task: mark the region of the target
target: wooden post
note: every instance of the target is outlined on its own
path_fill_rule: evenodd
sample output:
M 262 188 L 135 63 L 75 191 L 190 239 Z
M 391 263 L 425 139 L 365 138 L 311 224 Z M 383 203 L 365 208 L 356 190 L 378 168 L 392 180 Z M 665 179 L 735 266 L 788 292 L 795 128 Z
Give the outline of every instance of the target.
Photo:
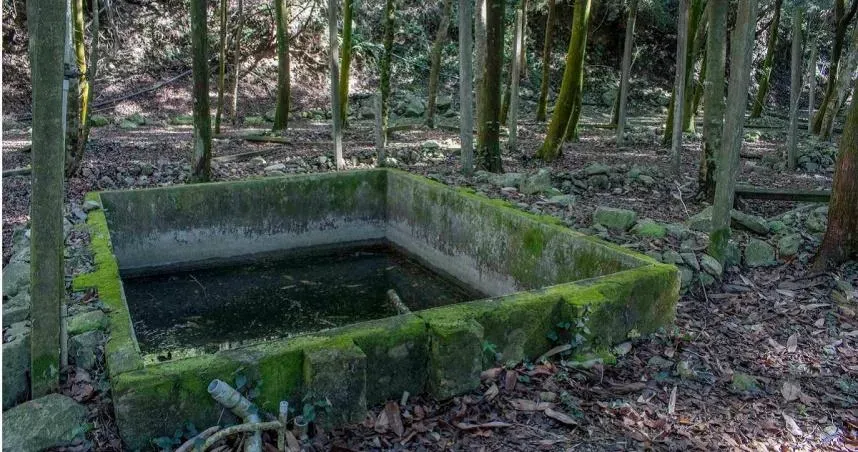
M 462 171 L 468 177 L 473 171 L 473 57 L 472 28 L 473 4 L 472 0 L 459 0 L 459 45 L 460 113 L 460 136 Z
M 523 25 L 523 12 L 521 8 L 516 11 L 515 32 L 513 44 L 512 68 L 510 94 L 510 110 L 508 120 L 508 146 L 511 151 L 515 151 L 517 146 L 517 122 L 519 98 L 519 74 L 521 69 L 520 65 L 521 61 Z
M 731 37 L 730 75 L 721 147 L 718 153 L 716 185 L 712 217 L 712 226 L 708 251 L 711 256 L 723 263 L 731 234 L 730 227 L 731 210 L 734 201 L 736 177 L 738 172 L 739 156 L 743 135 L 744 115 L 747 103 L 747 91 L 750 81 L 751 59 L 758 0 L 739 0 L 738 4 L 736 24 Z
M 674 108 L 672 138 L 672 166 L 675 174 L 679 176 L 681 169 L 682 133 L 682 108 L 684 104 L 685 88 L 685 70 L 687 50 L 687 41 L 688 11 L 688 0 L 680 0 L 677 37 L 676 70 L 674 89 L 676 94 L 674 97 Z
M 64 97 L 64 58 L 69 20 L 67 14 L 68 3 L 64 0 L 29 0 L 26 5 L 31 43 L 30 50 L 33 122 L 32 149 L 31 256 L 31 317 L 32 325 L 31 348 L 31 391 L 34 398 L 56 391 L 59 387 L 61 318 L 60 310 L 65 298 L 63 260 L 63 219 L 65 134 Z
M 337 35 L 337 4 L 336 0 L 328 0 L 328 7 L 330 68 L 332 107 L 332 138 L 334 145 L 336 165 L 337 169 L 341 170 L 345 168 L 342 147 L 341 101 L 339 93 L 339 66 L 338 57 L 339 53 Z
M 789 124 L 787 155 L 787 165 L 790 170 L 796 169 L 797 159 L 798 107 L 801 93 L 801 72 L 802 54 L 801 41 L 802 33 L 801 29 L 803 13 L 803 6 L 797 5 L 794 9 L 793 18 L 791 54 L 791 82 Z
M 638 0 L 630 0 L 628 8 L 628 14 L 624 46 L 619 96 L 619 109 L 616 134 L 616 139 L 617 147 L 621 147 L 623 144 L 627 112 L 626 110 L 630 75 L 632 50 L 633 44 Z

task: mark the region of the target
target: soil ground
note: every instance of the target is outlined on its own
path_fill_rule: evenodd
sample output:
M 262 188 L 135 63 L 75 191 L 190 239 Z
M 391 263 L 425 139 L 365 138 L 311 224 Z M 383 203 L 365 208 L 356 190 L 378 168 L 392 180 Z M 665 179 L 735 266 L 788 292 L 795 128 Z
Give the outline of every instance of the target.
M 796 258 L 760 269 L 730 268 L 721 281 L 709 287 L 694 286 L 678 300 L 675 326 L 652 336 L 631 339 L 619 347 L 617 365 L 592 364 L 583 367 L 559 353 L 543 361 L 486 370 L 480 390 L 441 402 L 413 397 L 371 408 L 365 423 L 331 431 L 316 430 L 305 446 L 317 450 L 715 450 L 855 450 L 858 446 L 858 304 L 858 263 L 852 261 L 827 274 L 812 275 L 806 270 L 813 240 Z M 405 169 L 453 184 L 470 186 L 489 196 L 506 198 L 522 207 L 556 215 L 573 228 L 588 229 L 596 206 L 622 207 L 662 222 L 682 222 L 706 206 L 694 199 L 700 143 L 691 140 L 682 151 L 682 177 L 671 176 L 669 154 L 653 138 L 616 149 L 611 130 L 584 125 L 581 140 L 566 146 L 560 159 L 548 165 L 554 174 L 579 171 L 593 163 L 648 167 L 655 180 L 652 185 L 620 185 L 608 190 L 588 189 L 576 194 L 574 206 L 556 209 L 543 198 L 476 183 L 459 175 L 456 153 L 401 165 Z M 81 174 L 67 181 L 67 214 L 71 219 L 87 191 L 109 188 L 137 188 L 184 182 L 191 142 L 191 127 L 161 124 L 126 130 L 113 126 L 94 129 Z M 214 141 L 215 157 L 261 150 L 256 158 L 214 163 L 215 180 L 263 176 L 268 165 L 302 159 L 308 172 L 331 170 L 319 158 L 331 159 L 327 124 L 295 121 L 286 134 L 291 144 L 256 144 L 239 138 L 252 130 L 225 130 L 225 138 Z M 68 450 L 121 450 L 111 416 L 109 388 L 98 383 L 103 373 L 87 374 L 73 368 L 67 372 L 66 391 L 89 404 L 95 429 L 79 444 Z M 782 135 L 745 142 L 739 180 L 761 187 L 831 188 L 831 167 L 813 173 L 774 171 L 761 164 L 760 155 L 776 153 L 783 145 Z M 11 232 L 28 222 L 29 177 L 3 177 L 3 258 L 9 261 Z M 545 124 L 522 120 L 519 133 L 520 151 L 503 155 L 506 172 L 531 172 L 546 165 L 531 157 L 544 137 Z M 346 131 L 344 155 L 350 166 L 368 166 L 373 153 L 371 122 L 357 122 Z M 458 147 L 458 132 L 420 129 L 394 133 L 395 154 L 419 149 L 428 139 Z M 26 130 L 6 130 L 3 140 L 3 169 L 29 165 L 29 153 L 19 151 L 29 142 Z M 662 250 L 677 245 L 666 239 L 647 239 L 611 233 L 606 238 L 640 251 Z M 789 202 L 748 202 L 742 210 L 769 218 L 799 206 Z M 605 123 L 604 112 L 588 109 L 584 124 Z M 86 237 L 72 235 L 70 247 L 85 247 Z M 216 450 L 238 450 L 238 444 L 229 443 Z M 653 121 L 631 120 L 642 128 Z M 148 176 L 141 166 L 154 168 Z

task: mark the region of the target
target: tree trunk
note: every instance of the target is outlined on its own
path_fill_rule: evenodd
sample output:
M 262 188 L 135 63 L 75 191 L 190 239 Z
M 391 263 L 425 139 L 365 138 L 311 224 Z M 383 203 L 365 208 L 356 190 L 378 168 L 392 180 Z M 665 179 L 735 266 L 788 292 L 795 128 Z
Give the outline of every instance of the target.
M 559 95 L 556 101 L 554 110 L 543 145 L 537 152 L 536 156 L 545 161 L 552 161 L 560 155 L 562 143 L 576 104 L 580 106 L 580 99 L 582 84 L 583 63 L 587 26 L 589 20 L 590 0 L 582 0 L 574 6 L 572 27 L 566 59 L 566 65 Z
M 273 131 L 277 132 L 286 130 L 288 125 L 291 90 L 290 58 L 289 51 L 289 44 L 290 0 L 274 0 L 275 6 L 275 17 L 277 48 L 278 71 L 277 76 L 277 93 L 275 114 L 274 118 Z
M 574 75 L 572 87 L 572 109 L 563 136 L 563 141 L 570 141 L 577 140 L 579 136 L 578 124 L 581 112 L 582 104 L 582 97 L 584 81 L 584 70 L 586 46 L 587 34 L 589 29 L 590 9 L 591 1 L 587 0 L 581 3 L 586 4 L 585 11 L 581 20 L 576 21 L 577 14 L 573 14 L 573 33 L 577 38 L 575 63 L 573 67 Z
M 237 25 L 233 42 L 233 66 L 232 83 L 231 110 L 231 119 L 234 127 L 238 125 L 237 104 L 241 62 L 240 51 L 240 46 L 244 22 L 243 9 L 243 0 L 237 0 Z
M 617 147 L 621 147 L 623 144 L 627 113 L 626 109 L 627 103 L 629 84 L 635 25 L 638 5 L 638 0 L 630 0 L 628 6 L 628 12 L 625 37 L 620 83 L 618 98 L 619 105 L 617 117 L 616 139 Z
M 708 253 L 720 262 L 724 263 L 730 236 L 730 217 L 735 195 L 735 184 L 738 171 L 739 155 L 742 143 L 745 107 L 747 103 L 747 92 L 750 81 L 751 61 L 757 10 L 757 0 L 739 0 L 737 9 L 736 22 L 731 38 L 730 76 L 728 88 L 727 107 L 723 129 L 724 133 L 718 157 L 716 190 L 713 207 L 711 232 Z
M 221 129 L 221 122 L 223 111 L 225 83 L 226 65 L 226 45 L 227 11 L 228 5 L 227 0 L 221 0 L 219 14 L 219 39 L 219 67 L 217 91 L 217 99 L 215 123 L 215 133 L 220 135 Z
M 193 94 L 194 101 L 193 110 L 194 121 L 193 148 L 191 160 L 191 182 L 208 182 L 211 177 L 211 123 L 209 103 L 209 75 L 208 50 L 207 13 L 207 4 L 205 0 L 191 0 L 190 6 L 191 32 L 193 59 L 193 79 L 194 83 Z
M 835 20 L 835 32 L 832 50 L 830 58 L 829 77 L 826 87 L 824 97 L 816 114 L 813 119 L 813 126 L 812 133 L 819 134 L 822 132 L 823 124 L 825 115 L 830 114 L 831 103 L 833 102 L 834 94 L 836 88 L 839 69 L 839 65 L 846 33 L 848 26 L 858 7 L 858 0 L 853 0 L 852 9 L 847 13 L 845 0 L 835 0 L 834 4 Z
M 383 35 L 383 53 L 381 61 L 380 74 L 381 108 L 381 121 L 382 123 L 384 146 L 387 142 L 387 132 L 389 124 L 390 77 L 392 54 L 392 49 L 394 33 L 395 7 L 394 0 L 386 0 L 384 12 Z
M 818 48 L 818 34 L 808 30 L 809 34 L 811 34 L 809 46 L 810 48 L 810 55 L 808 65 L 808 96 L 807 129 L 808 133 L 812 133 L 813 129 L 813 121 L 815 105 L 815 98 L 817 83 L 817 70 Z
M 352 50 L 352 31 L 354 7 L 354 0 L 343 0 L 343 22 L 341 60 L 339 83 L 339 96 L 341 104 L 340 115 L 340 123 L 342 127 L 347 127 L 348 106 L 349 86 L 350 74 L 349 74 Z
M 716 153 L 720 150 L 725 106 L 725 77 L 727 26 L 727 15 L 729 7 L 729 0 L 708 0 L 711 2 L 709 16 L 709 31 L 706 46 L 706 65 L 704 98 L 703 141 L 702 151 L 698 181 L 698 196 L 710 202 L 714 199 L 716 170 Z
M 703 97 L 705 86 L 705 77 L 707 62 L 705 47 L 701 56 L 701 62 L 700 71 L 698 75 L 697 81 L 694 85 L 690 116 L 692 122 L 696 118 L 698 113 L 700 104 Z
M 32 190 L 30 207 L 31 211 L 31 260 L 30 285 L 31 305 L 30 318 L 32 323 L 30 372 L 31 394 L 35 398 L 57 391 L 59 387 L 61 311 L 65 298 L 63 256 L 64 140 L 65 136 L 63 106 L 64 102 L 63 83 L 64 69 L 63 65 L 66 43 L 68 19 L 66 2 L 62 0 L 31 0 L 26 2 L 30 42 L 29 46 L 32 94 L 32 126 L 38 133 L 32 133 Z
M 677 46 L 675 84 L 674 89 L 675 95 L 673 104 L 675 113 L 673 120 L 671 148 L 672 152 L 672 166 L 674 174 L 679 176 L 681 168 L 682 134 L 682 114 L 686 86 L 685 77 L 688 72 L 686 69 L 688 49 L 687 46 L 689 40 L 677 39 Z M 680 0 L 680 5 L 678 15 L 678 37 L 685 35 L 691 36 L 691 32 L 686 28 L 688 27 L 689 9 L 688 0 Z
M 818 271 L 826 270 L 843 262 L 858 251 L 858 176 L 858 117 L 858 100 L 854 96 L 851 105 L 840 142 L 828 215 L 828 225 L 822 244 L 814 261 L 813 268 Z M 856 80 L 854 92 L 858 93 L 858 80 Z
M 73 176 L 78 170 L 84 154 L 88 137 L 89 103 L 91 99 L 85 47 L 85 29 L 84 6 L 83 0 L 71 0 L 71 11 L 73 56 L 78 74 L 76 82 L 76 89 L 72 90 L 70 96 L 76 97 L 69 105 L 75 107 L 69 109 L 68 114 L 71 119 L 67 132 L 70 136 L 67 144 L 66 169 L 66 176 Z
M 516 11 L 515 29 L 515 33 L 512 58 L 513 64 L 511 76 L 511 86 L 508 128 L 509 133 L 508 146 L 509 150 L 513 152 L 517 150 L 517 127 L 519 96 L 519 79 L 523 38 L 522 40 L 523 30 L 524 10 L 523 8 Z
M 751 113 L 750 118 L 760 118 L 765 105 L 770 83 L 770 78 L 777 44 L 778 30 L 782 6 L 782 0 L 775 0 L 774 11 L 774 16 L 769 26 L 768 33 L 766 55 L 758 74 L 759 87 Z
M 791 80 L 789 125 L 787 155 L 787 165 L 790 170 L 796 169 L 797 153 L 798 109 L 801 92 L 801 76 L 802 54 L 801 40 L 803 13 L 803 6 L 797 5 L 794 9 L 792 22 L 791 65 Z
M 339 53 L 337 35 L 337 0 L 328 0 L 329 53 L 330 71 L 330 84 L 332 103 L 332 138 L 334 146 L 336 166 L 340 170 L 345 168 L 345 164 L 342 151 L 342 115 L 341 117 L 342 107 L 340 93 L 339 66 L 338 57 Z
M 476 10 L 474 30 L 475 30 L 475 64 L 476 68 L 475 75 L 475 90 L 476 120 L 478 129 L 483 127 L 485 112 L 485 100 L 482 95 L 486 66 L 486 43 L 487 39 L 486 30 L 487 15 L 486 4 L 486 0 L 476 0 Z M 478 132 L 478 142 L 477 147 L 480 148 L 481 139 Z
M 429 81 L 427 106 L 425 119 L 427 127 L 434 128 L 434 117 L 436 101 L 440 75 L 441 57 L 443 46 L 447 40 L 448 30 L 450 24 L 452 11 L 452 0 L 444 0 L 443 7 L 443 11 L 436 37 L 431 50 L 430 60 L 431 64 Z
M 858 64 L 858 26 L 852 32 L 851 44 L 848 48 L 847 54 L 848 56 L 846 62 L 840 65 L 840 70 L 837 79 L 837 83 L 830 113 L 824 116 L 822 131 L 820 135 L 823 140 L 829 140 L 833 131 L 834 123 L 841 107 L 845 102 L 844 96 L 848 94 L 848 90 L 851 84 L 851 74 L 854 72 L 856 64 Z
M 473 6 L 472 0 L 459 0 L 459 44 L 460 114 L 460 135 L 462 170 L 466 176 L 470 176 L 473 171 L 473 75 L 473 61 L 472 26 Z
M 695 119 L 694 99 L 695 89 L 695 66 L 700 57 L 703 52 L 704 44 L 707 32 L 707 23 L 704 18 L 707 15 L 706 0 L 700 0 L 692 3 L 693 8 L 689 13 L 689 42 L 686 48 L 687 53 L 686 62 L 686 72 L 682 123 L 684 132 L 692 134 L 695 130 L 694 118 Z
M 553 31 L 555 19 L 555 0 L 548 0 L 548 9 L 545 30 L 545 37 L 543 46 L 542 61 L 542 75 L 540 83 L 540 93 L 537 110 L 536 121 L 545 121 L 547 117 L 547 98 L 550 85 L 550 61 L 553 39 Z
M 482 169 L 497 173 L 502 172 L 502 165 L 499 139 L 500 125 L 499 121 L 500 107 L 500 89 L 502 85 L 501 76 L 503 56 L 503 41 L 504 29 L 503 25 L 504 9 L 504 0 L 485 0 L 486 12 L 485 32 L 486 40 L 484 72 L 484 77 L 482 81 L 481 93 L 483 113 L 480 119 L 478 135 L 478 166 Z
M 507 74 L 509 76 L 503 92 L 500 117 L 501 124 L 507 124 L 510 106 L 513 81 L 512 77 L 513 75 L 515 65 L 519 64 L 519 72 L 524 66 L 522 62 L 524 60 L 520 54 L 516 61 L 512 56 L 510 59 Z M 517 38 L 523 50 L 524 48 L 524 37 L 522 36 L 518 38 L 515 37 L 515 18 L 513 21 L 513 30 L 514 36 L 511 43 L 512 47 L 511 52 L 514 57 L 514 51 L 516 44 L 516 40 Z M 516 13 L 519 10 L 526 11 L 527 1 L 525 0 L 519 0 L 519 5 L 516 9 Z
M 680 78 L 682 81 L 683 92 L 687 92 L 691 84 L 694 62 L 692 59 L 694 52 L 690 51 L 694 46 L 697 24 L 702 16 L 703 10 L 703 0 L 688 0 L 690 4 L 686 6 L 688 13 L 686 16 L 686 30 L 681 35 L 678 31 L 677 38 L 677 51 L 679 48 L 679 41 L 681 36 L 685 36 L 685 57 L 682 65 L 684 69 L 684 73 Z M 677 122 L 674 119 L 676 107 L 677 82 L 675 80 L 670 99 L 662 144 L 665 145 L 672 144 L 674 124 Z M 680 103 L 680 124 L 684 127 L 688 126 L 688 122 L 686 117 L 685 100 Z M 692 128 L 685 131 L 693 132 L 693 120 L 690 123 Z

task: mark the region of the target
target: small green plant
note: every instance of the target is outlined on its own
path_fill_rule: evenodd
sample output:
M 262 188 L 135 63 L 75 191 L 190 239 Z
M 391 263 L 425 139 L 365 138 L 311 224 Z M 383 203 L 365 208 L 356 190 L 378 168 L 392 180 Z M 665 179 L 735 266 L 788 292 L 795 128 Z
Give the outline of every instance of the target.
M 484 356 L 492 363 L 496 362 L 499 358 L 500 354 L 498 353 L 496 344 L 493 343 L 485 339 L 481 344 L 481 348 Z
M 306 394 L 302 400 L 303 402 L 302 414 L 303 420 L 307 423 L 314 422 L 317 418 L 320 409 L 326 414 L 330 414 L 332 408 L 328 399 L 319 399 L 310 394 Z
M 176 430 L 172 437 L 168 436 L 164 436 L 152 439 L 152 443 L 162 451 L 172 451 L 177 446 L 181 445 L 183 442 L 183 438 L 191 438 L 196 437 L 199 433 L 195 426 L 191 421 L 185 422 L 184 429 Z

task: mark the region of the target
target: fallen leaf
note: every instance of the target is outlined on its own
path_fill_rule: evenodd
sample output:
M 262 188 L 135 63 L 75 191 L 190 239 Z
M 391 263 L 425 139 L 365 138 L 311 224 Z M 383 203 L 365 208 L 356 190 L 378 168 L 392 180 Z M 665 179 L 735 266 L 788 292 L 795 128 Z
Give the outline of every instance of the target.
M 676 401 L 677 395 L 677 386 L 675 385 L 672 390 L 670 396 L 668 407 L 668 414 L 674 414 L 675 410 Z
M 493 383 L 489 388 L 485 391 L 484 396 L 487 401 L 491 401 L 498 395 L 499 391 L 497 385 Z
M 399 405 L 393 401 L 388 401 L 385 405 L 384 411 L 387 415 L 389 422 L 389 427 L 398 437 L 402 437 L 404 431 L 404 427 L 402 421 Z
M 512 399 L 510 403 L 516 411 L 542 411 L 549 408 L 555 406 L 551 403 L 545 402 L 537 402 L 525 399 Z
M 614 347 L 613 351 L 614 351 L 615 355 L 619 356 L 623 356 L 627 354 L 631 351 L 632 347 L 632 343 L 630 341 L 626 341 Z
M 508 370 L 505 375 L 505 380 L 504 387 L 506 391 L 513 391 L 516 386 L 518 378 L 518 373 L 513 370 Z
M 500 366 L 495 368 L 487 369 L 481 373 L 481 380 L 492 380 L 497 379 L 500 374 L 503 370 Z
M 823 327 L 825 322 L 825 318 L 819 318 L 814 324 L 814 326 L 818 328 L 822 328 Z
M 556 411 L 550 408 L 546 408 L 544 411 L 544 414 L 549 417 L 566 425 L 577 425 L 577 421 L 565 414 L 561 412 Z
M 797 350 L 798 342 L 798 333 L 794 333 L 788 338 L 787 345 L 787 350 L 789 353 L 793 353 Z
M 788 381 L 784 381 L 781 388 L 781 392 L 784 398 L 788 402 L 793 401 L 799 398 L 801 394 L 801 389 L 799 384 L 795 382 Z
M 554 347 L 540 356 L 537 362 L 543 362 L 548 358 L 557 354 L 570 350 L 572 347 L 571 343 L 558 346 Z
M 787 429 L 795 436 L 803 436 L 803 432 L 792 417 L 784 413 L 782 413 Z
M 300 444 L 292 432 L 286 429 L 285 437 L 289 452 L 300 452 L 301 448 Z

